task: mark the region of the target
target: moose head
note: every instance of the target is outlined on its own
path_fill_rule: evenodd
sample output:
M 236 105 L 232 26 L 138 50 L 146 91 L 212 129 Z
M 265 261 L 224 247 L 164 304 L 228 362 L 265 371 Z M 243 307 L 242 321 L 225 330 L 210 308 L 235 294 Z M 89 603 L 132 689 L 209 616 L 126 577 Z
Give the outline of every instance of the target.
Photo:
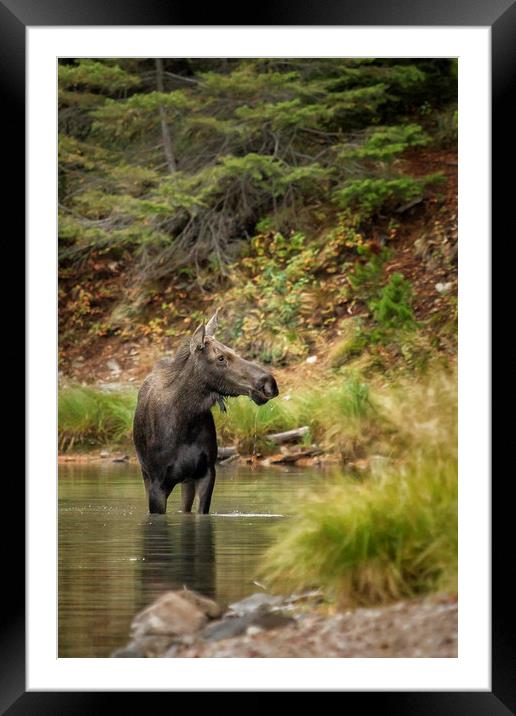
M 215 336 L 218 325 L 218 309 L 206 324 L 201 324 L 195 331 L 190 340 L 190 352 L 196 364 L 196 373 L 209 389 L 217 393 L 221 398 L 242 395 L 247 395 L 258 405 L 264 404 L 279 394 L 276 381 L 272 374 L 256 363 L 246 360 L 240 356 L 232 349 L 218 341 Z

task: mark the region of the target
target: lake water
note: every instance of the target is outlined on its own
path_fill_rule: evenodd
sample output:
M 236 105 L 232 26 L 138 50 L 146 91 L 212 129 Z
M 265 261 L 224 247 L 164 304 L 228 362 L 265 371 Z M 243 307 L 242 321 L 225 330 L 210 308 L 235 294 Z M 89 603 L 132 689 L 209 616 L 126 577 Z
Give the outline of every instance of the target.
M 288 519 L 293 499 L 300 493 L 313 490 L 328 477 L 320 470 L 231 466 L 218 468 L 210 515 L 180 514 L 180 488 L 176 488 L 169 498 L 167 515 L 148 515 L 141 475 L 137 465 L 106 463 L 97 464 L 66 464 L 59 467 L 59 657 L 105 657 L 128 640 L 130 623 L 134 615 L 166 590 L 189 587 L 226 605 L 261 589 L 253 582 L 260 557 L 273 540 L 274 528 L 279 521 Z

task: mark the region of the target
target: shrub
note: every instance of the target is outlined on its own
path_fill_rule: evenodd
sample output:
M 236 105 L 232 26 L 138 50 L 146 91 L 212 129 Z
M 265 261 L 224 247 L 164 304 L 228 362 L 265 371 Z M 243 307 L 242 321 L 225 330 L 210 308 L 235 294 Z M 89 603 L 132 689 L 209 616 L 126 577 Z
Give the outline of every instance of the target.
M 400 328 L 414 325 L 414 314 L 411 306 L 412 300 L 412 288 L 410 283 L 400 273 L 395 273 L 391 275 L 388 283 L 381 291 L 377 300 L 372 300 L 369 305 L 373 313 L 374 319 L 381 325 L 390 328 Z
M 368 178 L 349 181 L 343 187 L 334 191 L 333 199 L 339 208 L 358 212 L 363 221 L 370 219 L 382 211 L 391 211 L 403 204 L 423 196 L 425 190 L 429 185 L 439 183 L 444 179 L 439 173 L 420 178 L 414 178 L 407 176 L 392 178 Z
M 373 253 L 370 247 L 367 245 L 357 247 L 357 253 L 363 258 L 363 262 L 357 262 L 348 276 L 348 281 L 358 298 L 365 301 L 370 298 L 376 296 L 380 288 L 380 284 L 383 277 L 384 266 L 391 254 L 390 250 L 383 247 L 379 253 Z

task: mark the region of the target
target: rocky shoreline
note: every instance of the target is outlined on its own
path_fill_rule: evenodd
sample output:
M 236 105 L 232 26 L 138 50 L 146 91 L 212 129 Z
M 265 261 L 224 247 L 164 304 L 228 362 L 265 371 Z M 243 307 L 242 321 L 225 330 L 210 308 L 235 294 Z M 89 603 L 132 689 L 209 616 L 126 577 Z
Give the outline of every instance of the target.
M 185 589 L 166 593 L 132 619 L 130 640 L 127 645 L 113 652 L 112 657 L 121 658 L 233 658 L 237 657 L 274 658 L 340 657 L 347 658 L 457 658 L 457 595 L 440 594 L 373 608 L 362 608 L 330 613 L 320 590 L 285 597 L 262 593 L 256 593 L 224 609 L 214 601 L 189 590 Z
M 323 467 L 329 465 L 335 465 L 341 463 L 338 456 L 322 452 L 317 448 L 309 448 L 305 450 L 293 451 L 284 448 L 281 452 L 271 455 L 253 454 L 255 455 L 233 454 L 226 457 L 218 457 L 217 464 L 222 467 L 233 466 L 240 464 L 284 467 L 288 465 L 295 465 L 299 467 Z M 107 450 L 100 451 L 62 453 L 58 454 L 58 464 L 122 463 L 137 464 L 137 459 L 133 452 L 132 448 L 125 451 Z M 350 463 L 346 466 L 349 470 L 355 468 L 359 472 L 364 472 L 368 467 L 368 460 L 357 460 L 356 463 Z

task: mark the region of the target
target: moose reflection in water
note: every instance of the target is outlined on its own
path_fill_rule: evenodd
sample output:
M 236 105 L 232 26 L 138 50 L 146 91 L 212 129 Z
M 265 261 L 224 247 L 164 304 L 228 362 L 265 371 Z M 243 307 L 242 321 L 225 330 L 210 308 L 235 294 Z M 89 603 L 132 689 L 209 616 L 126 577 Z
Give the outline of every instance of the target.
M 274 377 L 262 367 L 239 356 L 231 349 L 213 338 L 218 324 L 217 311 L 206 325 L 202 324 L 179 348 L 174 358 L 163 358 L 145 380 L 139 392 L 133 427 L 133 437 L 143 476 L 150 513 L 165 513 L 169 495 L 176 484 L 182 483 L 182 512 L 191 512 L 194 499 L 198 496 L 200 513 L 208 514 L 215 480 L 215 463 L 217 455 L 216 431 L 211 409 L 217 401 L 224 410 L 224 398 L 247 394 L 256 404 L 261 405 L 278 395 L 278 388 Z
M 156 515 L 143 524 L 143 556 L 140 583 L 142 595 L 141 604 L 145 605 L 147 594 L 157 594 L 172 589 L 188 588 L 210 597 L 216 597 L 216 569 L 214 537 L 211 518 L 198 517 L 183 518 L 178 525 L 169 524 L 166 516 Z

